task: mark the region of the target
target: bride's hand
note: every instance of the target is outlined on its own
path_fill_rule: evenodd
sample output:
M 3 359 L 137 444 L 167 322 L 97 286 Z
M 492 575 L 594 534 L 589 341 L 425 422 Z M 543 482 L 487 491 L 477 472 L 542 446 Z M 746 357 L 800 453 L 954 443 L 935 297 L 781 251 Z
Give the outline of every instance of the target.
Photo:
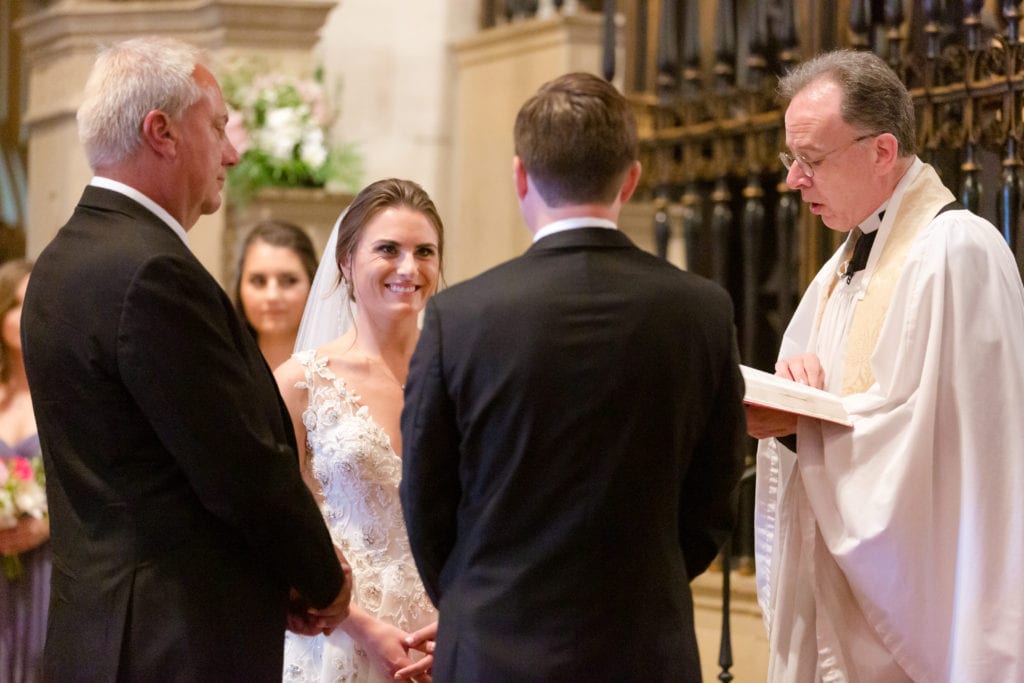
M 406 645 L 410 648 L 419 650 L 427 654 L 432 654 L 434 650 L 434 643 L 437 634 L 438 622 L 436 621 L 410 634 L 406 639 Z
M 408 681 L 411 683 L 432 683 L 431 671 L 433 663 L 433 655 L 426 655 L 419 661 L 412 665 L 399 670 L 394 676 L 394 680 Z
M 437 628 L 437 621 L 412 633 L 405 640 L 406 650 L 413 649 L 422 651 L 426 655 L 417 662 L 396 672 L 394 676 L 395 680 L 410 680 L 417 683 L 422 682 L 429 683 L 431 679 L 430 675 L 432 668 Z
M 379 620 L 373 618 L 371 623 L 367 623 L 362 629 L 361 637 L 355 637 L 360 641 L 374 667 L 381 671 L 389 678 L 395 678 L 399 671 L 410 667 L 414 664 L 409 656 L 405 642 L 409 634 L 403 630 Z

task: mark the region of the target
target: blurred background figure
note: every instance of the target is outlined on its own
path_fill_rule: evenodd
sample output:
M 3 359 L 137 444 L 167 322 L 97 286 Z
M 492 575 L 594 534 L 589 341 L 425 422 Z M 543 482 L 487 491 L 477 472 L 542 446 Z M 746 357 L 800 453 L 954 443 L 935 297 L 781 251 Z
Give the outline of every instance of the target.
M 4 571 L 0 583 L 0 681 L 15 683 L 42 680 L 42 656 L 46 630 L 50 578 L 49 519 L 22 514 L 18 516 L 14 526 L 0 529 L 0 554 L 4 555 Z M 18 476 L 19 458 L 23 468 L 26 461 L 36 468 L 41 467 L 41 453 L 23 361 L 20 328 L 22 304 L 32 265 L 31 261 L 16 259 L 0 265 L 0 457 L 3 467 L 0 477 L 0 489 L 12 489 Z
M 310 238 L 302 228 L 287 222 L 268 220 L 256 224 L 243 243 L 237 270 L 235 293 L 236 306 L 271 369 L 275 369 L 291 356 L 309 291 L 318 263 L 314 247 Z

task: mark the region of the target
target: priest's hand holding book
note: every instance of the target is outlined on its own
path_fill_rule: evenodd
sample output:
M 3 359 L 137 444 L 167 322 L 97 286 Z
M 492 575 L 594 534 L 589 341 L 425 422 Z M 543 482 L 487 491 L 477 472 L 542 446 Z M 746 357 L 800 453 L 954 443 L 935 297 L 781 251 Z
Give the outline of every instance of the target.
M 746 388 L 744 399 L 746 406 L 747 432 L 755 438 L 783 437 L 796 432 L 798 416 L 803 416 L 830 421 L 847 426 L 851 424 L 839 397 L 824 391 L 824 373 L 819 359 L 814 353 L 805 353 L 777 362 L 775 375 L 741 365 Z
M 778 361 L 775 366 L 775 376 L 790 380 L 816 389 L 824 390 L 824 371 L 817 355 L 813 353 L 805 353 Z

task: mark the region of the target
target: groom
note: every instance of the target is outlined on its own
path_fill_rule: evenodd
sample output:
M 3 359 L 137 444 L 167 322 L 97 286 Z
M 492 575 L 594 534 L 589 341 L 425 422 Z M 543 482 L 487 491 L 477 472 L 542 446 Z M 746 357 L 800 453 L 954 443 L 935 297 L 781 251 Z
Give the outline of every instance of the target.
M 239 157 L 224 134 L 227 112 L 219 86 L 194 47 L 171 39 L 145 38 L 128 41 L 104 50 L 93 69 L 78 116 L 79 132 L 95 174 L 70 219 L 39 257 L 25 298 L 22 323 L 24 358 L 45 461 L 53 546 L 51 606 L 45 653 L 45 679 L 56 681 L 195 681 L 199 680 L 280 681 L 287 610 L 294 628 L 332 627 L 347 615 L 351 584 L 314 501 L 300 477 L 294 435 L 271 373 L 224 292 L 186 246 L 186 232 L 200 216 L 217 210 L 226 171 Z
M 429 596 L 441 610 L 433 674 L 438 681 L 609 680 L 700 681 L 689 581 L 706 569 L 733 526 L 733 492 L 740 476 L 744 417 L 731 302 L 723 289 L 637 248 L 615 225 L 639 178 L 636 123 L 628 103 L 608 82 L 576 72 L 547 83 L 521 108 L 515 126 L 514 181 L 522 215 L 534 235 L 534 245 L 522 256 L 436 295 L 427 305 L 424 327 L 410 366 L 402 424 L 404 449 L 401 494 L 412 550 Z

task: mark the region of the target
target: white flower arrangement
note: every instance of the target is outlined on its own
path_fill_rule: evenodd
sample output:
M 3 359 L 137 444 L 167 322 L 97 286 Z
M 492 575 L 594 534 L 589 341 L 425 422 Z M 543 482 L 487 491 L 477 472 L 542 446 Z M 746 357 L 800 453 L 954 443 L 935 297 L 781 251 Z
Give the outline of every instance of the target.
M 222 79 L 225 98 L 229 110 L 228 137 L 241 155 L 239 163 L 228 172 L 228 193 L 237 202 L 244 202 L 263 186 L 321 188 L 333 183 L 343 190 L 356 191 L 361 183 L 361 158 L 352 145 L 330 145 L 329 131 L 335 115 L 324 90 L 321 73 L 309 80 L 277 72 L 259 72 L 251 64 L 234 69 Z

